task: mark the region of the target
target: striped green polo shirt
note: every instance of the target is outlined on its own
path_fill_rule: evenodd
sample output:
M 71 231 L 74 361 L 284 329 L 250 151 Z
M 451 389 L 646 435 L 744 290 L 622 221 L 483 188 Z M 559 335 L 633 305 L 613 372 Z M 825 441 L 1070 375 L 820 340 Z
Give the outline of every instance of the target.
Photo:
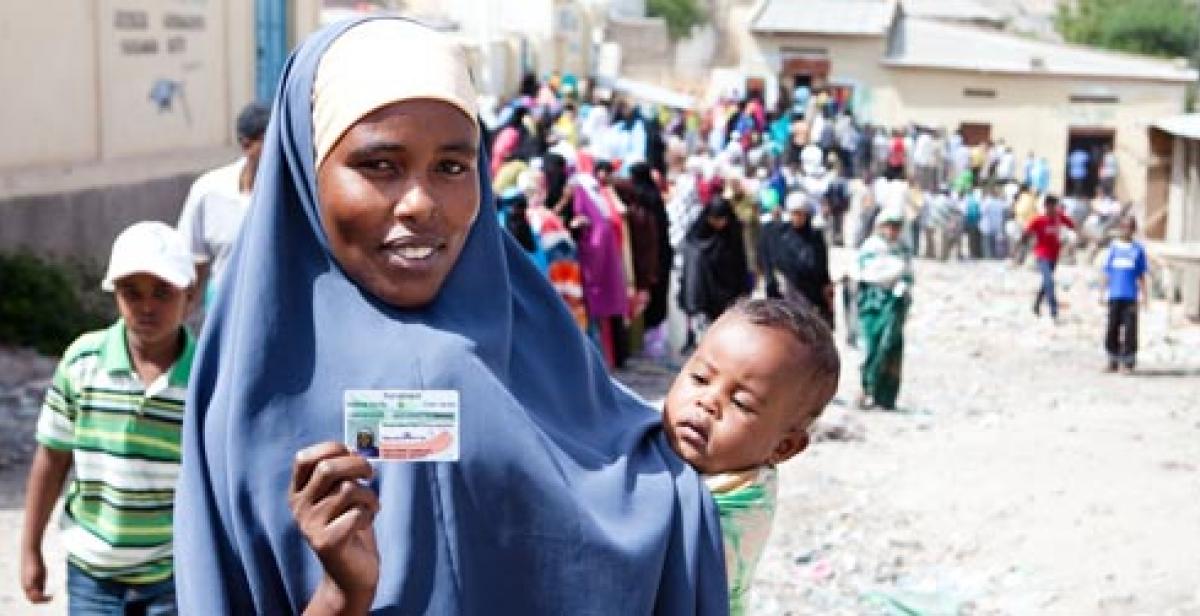
M 57 369 L 41 410 L 36 438 L 46 448 L 72 451 L 75 476 L 65 495 L 64 543 L 70 562 L 94 577 L 132 584 L 146 584 L 164 580 L 172 576 L 172 519 L 175 487 L 180 463 L 180 437 L 186 390 L 194 352 L 194 339 L 184 328 L 185 348 L 170 370 L 146 388 L 133 368 L 127 348 L 125 323 L 119 321 L 110 328 L 83 335 L 68 348 Z

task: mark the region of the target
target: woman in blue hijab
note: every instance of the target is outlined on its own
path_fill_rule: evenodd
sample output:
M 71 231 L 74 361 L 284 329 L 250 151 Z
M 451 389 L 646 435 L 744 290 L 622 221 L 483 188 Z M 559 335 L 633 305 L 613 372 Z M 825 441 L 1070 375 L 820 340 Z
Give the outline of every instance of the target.
M 549 284 L 497 224 L 467 65 L 458 49 L 434 31 L 397 18 L 333 25 L 308 39 L 288 61 L 265 141 L 254 199 L 196 358 L 184 429 L 183 464 L 175 513 L 178 598 L 183 614 L 319 613 L 434 614 L 722 614 L 728 609 L 719 529 L 714 508 L 697 475 L 668 449 L 656 413 L 613 381 Z M 384 393 L 400 391 L 455 392 L 456 455 L 443 462 L 366 461 L 342 444 L 357 434 L 344 419 L 348 391 Z

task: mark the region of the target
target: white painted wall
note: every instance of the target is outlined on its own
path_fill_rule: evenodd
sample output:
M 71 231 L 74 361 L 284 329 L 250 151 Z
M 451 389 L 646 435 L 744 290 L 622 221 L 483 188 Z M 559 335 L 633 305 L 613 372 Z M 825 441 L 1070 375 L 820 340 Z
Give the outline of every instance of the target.
M 72 0 L 40 0 L 36 2 L 0 2 L 0 81 L 7 89 L 0 101 L 0 168 L 7 186 L 21 183 L 9 174 L 37 175 L 39 167 L 49 165 L 66 173 L 72 166 L 110 166 L 113 175 L 96 174 L 97 180 L 116 184 L 131 169 L 128 160 L 178 158 L 181 153 L 232 146 L 236 113 L 253 97 L 255 45 L 253 3 L 242 0 L 99 0 L 83 3 Z M 294 41 L 316 28 L 319 0 L 297 0 L 290 5 Z M 151 90 L 160 79 L 177 84 L 170 108 L 162 110 L 150 97 Z

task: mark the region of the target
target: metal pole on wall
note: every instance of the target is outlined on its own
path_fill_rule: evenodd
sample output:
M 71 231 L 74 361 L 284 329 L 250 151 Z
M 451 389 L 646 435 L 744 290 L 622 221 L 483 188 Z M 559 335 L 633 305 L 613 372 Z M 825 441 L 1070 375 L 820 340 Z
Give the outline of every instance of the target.
M 1185 108 L 1186 112 L 1191 113 L 1196 111 L 1197 103 L 1197 98 L 1200 97 L 1200 0 L 1195 1 L 1197 12 L 1196 22 L 1197 26 L 1195 47 L 1193 53 L 1193 66 L 1198 72 L 1198 80 L 1192 86 L 1191 95 L 1187 97 Z

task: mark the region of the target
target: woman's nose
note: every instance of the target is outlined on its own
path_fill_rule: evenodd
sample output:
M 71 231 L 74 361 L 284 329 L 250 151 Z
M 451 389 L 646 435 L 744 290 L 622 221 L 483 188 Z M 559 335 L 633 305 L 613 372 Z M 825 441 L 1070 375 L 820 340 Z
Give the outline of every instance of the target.
M 397 201 L 393 209 L 393 213 L 396 217 L 424 222 L 432 218 L 436 210 L 436 202 L 432 197 L 428 189 L 420 181 L 414 181 L 407 188 Z

